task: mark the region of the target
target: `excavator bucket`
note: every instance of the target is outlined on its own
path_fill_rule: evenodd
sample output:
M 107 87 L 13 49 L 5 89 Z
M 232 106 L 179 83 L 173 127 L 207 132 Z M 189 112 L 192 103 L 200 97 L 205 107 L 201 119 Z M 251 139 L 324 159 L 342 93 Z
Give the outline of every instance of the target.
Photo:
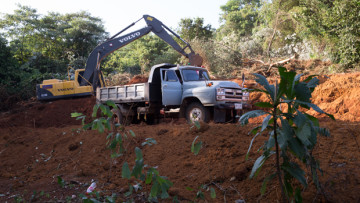
M 201 66 L 203 61 L 202 57 L 199 54 L 191 53 L 189 55 L 189 61 L 190 65 L 196 66 L 200 67 Z

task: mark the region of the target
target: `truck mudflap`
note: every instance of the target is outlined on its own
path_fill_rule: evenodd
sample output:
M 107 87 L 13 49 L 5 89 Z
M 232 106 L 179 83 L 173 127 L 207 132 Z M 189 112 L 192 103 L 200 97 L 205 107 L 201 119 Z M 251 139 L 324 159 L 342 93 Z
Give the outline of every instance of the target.
M 215 123 L 235 122 L 237 122 L 238 116 L 239 118 L 242 114 L 244 109 L 251 109 L 251 105 L 249 104 L 244 104 L 238 105 L 235 103 L 227 103 L 223 104 L 219 104 L 214 106 L 214 117 L 213 119 Z

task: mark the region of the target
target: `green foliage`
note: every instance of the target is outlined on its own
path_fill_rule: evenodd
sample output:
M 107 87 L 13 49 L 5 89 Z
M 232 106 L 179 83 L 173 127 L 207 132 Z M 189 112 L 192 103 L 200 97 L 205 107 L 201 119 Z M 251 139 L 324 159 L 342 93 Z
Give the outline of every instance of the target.
M 57 182 L 61 188 L 64 188 L 66 184 L 66 182 L 60 177 L 62 176 L 57 176 Z
M 298 13 L 298 20 L 305 26 L 304 32 L 311 38 L 317 41 L 317 43 L 326 44 L 326 49 L 330 54 L 334 62 L 339 62 L 349 68 L 360 63 L 360 40 L 358 36 L 360 35 L 360 15 L 359 17 L 360 8 L 358 0 L 348 0 L 344 1 L 340 0 L 331 1 L 321 0 L 304 0 L 301 4 L 301 9 Z
M 204 19 L 198 17 L 193 19 L 187 18 L 181 19 L 179 25 L 179 35 L 184 39 L 188 41 L 192 40 L 196 38 L 202 39 L 206 40 L 212 38 L 212 37 L 214 33 L 214 29 L 212 29 L 210 24 L 204 26 Z
M 259 22 L 258 19 L 259 13 L 259 9 L 261 5 L 261 0 L 229 0 L 226 4 L 220 7 L 222 11 L 221 18 L 226 23 L 221 26 L 219 30 L 223 36 L 227 35 L 233 32 L 240 36 L 251 35 L 253 28 L 257 26 Z
M 326 113 L 314 104 L 311 103 L 311 94 L 319 80 L 313 76 L 309 76 L 302 81 L 300 80 L 302 75 L 298 75 L 294 72 L 288 72 L 284 67 L 279 67 L 280 80 L 280 84 L 270 85 L 264 76 L 255 73 L 256 78 L 256 82 L 264 88 L 255 90 L 256 91 L 266 93 L 271 101 L 258 103 L 255 105 L 270 109 L 268 111 L 258 110 L 247 112 L 240 117 L 239 121 L 242 125 L 247 124 L 249 118 L 257 117 L 263 115 L 267 115 L 260 126 L 255 127 L 251 132 L 256 134 L 251 142 L 246 158 L 247 159 L 254 140 L 258 135 L 268 130 L 269 132 L 269 139 L 260 149 L 264 153 L 255 161 L 249 178 L 255 178 L 264 164 L 272 155 L 276 155 L 276 164 L 277 168 L 275 172 L 265 178 L 261 190 L 261 194 L 265 193 L 267 185 L 273 178 L 277 176 L 282 189 L 283 199 L 292 199 L 296 201 L 301 200 L 301 193 L 299 189 L 293 190 L 292 180 L 298 180 L 304 188 L 308 185 L 304 170 L 298 165 L 296 160 L 298 160 L 311 169 L 312 179 L 319 189 L 319 184 L 317 171 L 321 171 L 317 162 L 312 155 L 312 151 L 317 143 L 317 134 L 328 136 L 330 135 L 329 131 L 323 128 L 319 127 L 319 122 L 316 118 L 300 110 L 300 107 L 307 109 L 311 108 L 319 113 L 325 114 L 334 119 L 332 115 Z M 280 157 L 282 158 L 281 164 Z
M 202 141 L 200 141 L 196 143 L 196 139 L 197 140 L 199 136 L 196 136 L 193 141 L 191 147 L 191 152 L 195 154 L 196 155 L 198 154 L 202 146 Z
M 195 203 L 195 200 L 202 199 L 200 200 L 205 200 L 205 196 L 204 192 L 209 192 L 211 200 L 212 199 L 216 199 L 216 192 L 214 188 L 209 186 L 210 185 L 204 184 L 206 185 L 201 185 L 199 186 L 195 196 L 194 201 Z M 194 189 L 189 187 L 185 188 L 189 191 L 194 191 Z

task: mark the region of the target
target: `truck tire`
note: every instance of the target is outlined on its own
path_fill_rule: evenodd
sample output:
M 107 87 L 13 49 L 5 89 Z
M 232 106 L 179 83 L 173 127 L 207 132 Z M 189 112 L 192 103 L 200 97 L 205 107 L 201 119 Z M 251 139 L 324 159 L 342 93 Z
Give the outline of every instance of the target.
M 188 105 L 186 109 L 186 118 L 189 123 L 192 123 L 196 121 L 208 122 L 209 122 L 210 118 L 210 111 L 200 103 L 198 102 L 193 102 Z
M 123 115 L 119 109 L 112 109 L 113 117 L 113 123 L 116 124 L 124 125 L 125 126 L 130 124 L 132 118 L 127 118 Z

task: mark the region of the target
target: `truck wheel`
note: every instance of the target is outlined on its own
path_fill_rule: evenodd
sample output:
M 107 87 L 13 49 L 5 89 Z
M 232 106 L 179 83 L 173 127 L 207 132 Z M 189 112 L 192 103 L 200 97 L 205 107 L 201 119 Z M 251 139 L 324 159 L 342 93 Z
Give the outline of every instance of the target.
M 200 103 L 198 102 L 193 102 L 195 103 L 190 103 L 188 107 L 186 109 L 186 118 L 188 122 L 192 123 L 196 121 L 202 121 L 207 123 L 210 119 L 210 111 Z
M 113 117 L 113 123 L 116 124 L 124 125 L 125 126 L 130 124 L 131 122 L 131 118 L 127 118 L 123 115 L 119 109 L 112 109 Z

